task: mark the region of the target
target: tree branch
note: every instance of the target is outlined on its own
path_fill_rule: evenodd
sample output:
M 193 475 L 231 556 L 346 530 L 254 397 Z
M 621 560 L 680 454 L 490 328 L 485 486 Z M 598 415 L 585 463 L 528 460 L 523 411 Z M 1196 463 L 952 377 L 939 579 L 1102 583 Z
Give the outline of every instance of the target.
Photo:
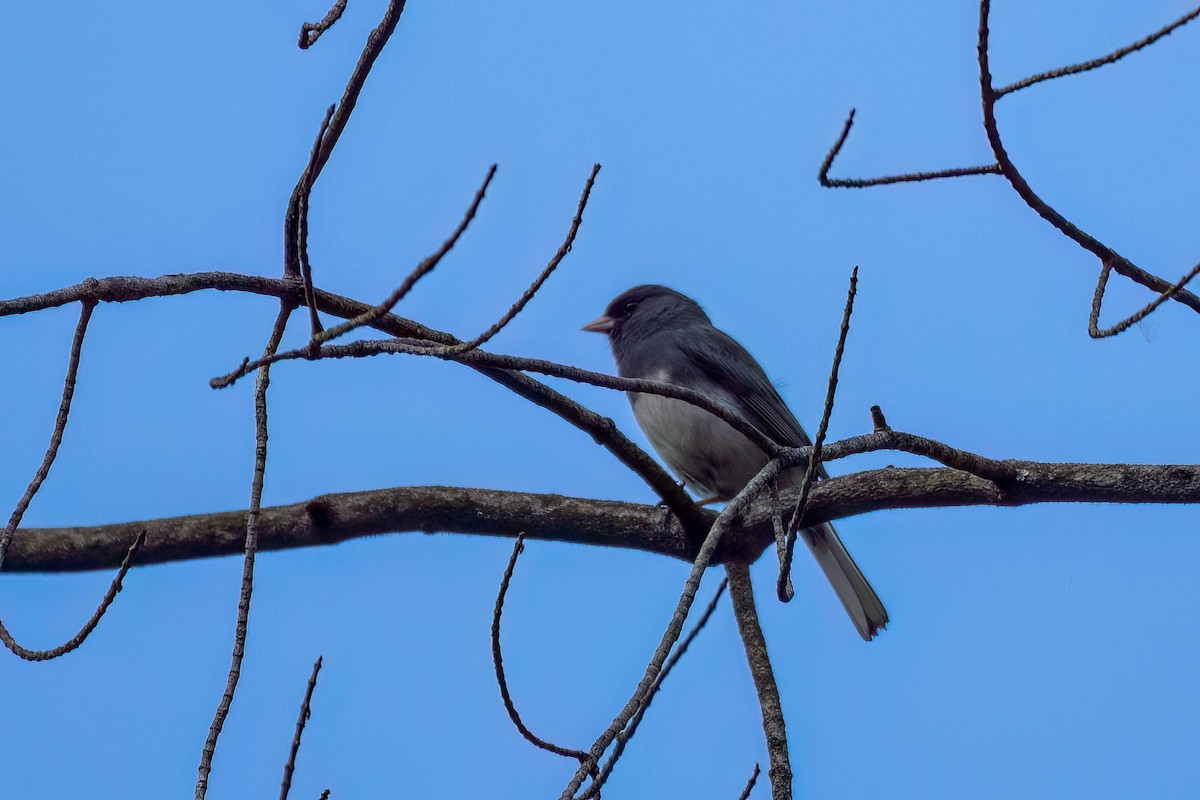
M 1200 296 L 1182 288 L 1200 272 L 1199 263 L 1173 284 L 1139 267 L 1072 223 L 1035 193 L 1008 155 L 999 132 L 995 112 L 995 104 L 1004 96 L 1044 81 L 1080 73 L 1109 64 L 1151 45 L 1200 15 L 1198 8 L 1141 40 L 1098 59 L 1037 74 L 998 89 L 994 87 L 990 71 L 989 30 L 990 0 L 980 0 L 977 54 L 984 130 L 995 159 L 995 163 L 984 166 L 897 175 L 868 179 L 829 179 L 828 173 L 851 131 L 856 111 L 852 109 L 839 136 L 822 163 L 818 176 L 821 186 L 833 188 L 859 188 L 887 184 L 986 174 L 1001 174 L 1027 205 L 1062 234 L 1098 258 L 1102 266 L 1098 286 L 1094 294 L 1088 328 L 1089 335 L 1094 338 L 1117 335 L 1142 319 L 1168 300 L 1175 300 L 1200 313 Z M 1110 328 L 1101 330 L 1098 321 L 1106 283 L 1112 270 L 1155 292 L 1159 295 L 1130 316 Z
M 281 785 L 280 800 L 287 800 L 289 795 L 297 757 L 304 729 L 311 714 L 311 702 L 319 673 L 323 663 L 323 656 L 318 656 L 306 688 L 285 767 Z
M 548 410 L 589 435 L 644 481 L 684 524 L 699 537 L 706 527 L 701 514 L 688 495 L 656 461 L 624 435 L 610 419 L 596 413 L 534 379 L 514 371 L 487 367 L 475 367 L 479 372 L 533 403 Z M 290 300 L 303 305 L 303 292 L 296 282 L 234 273 L 206 272 L 148 278 L 121 276 L 86 280 L 71 287 L 10 300 L 0 300 L 0 317 L 33 312 L 87 299 L 99 302 L 126 302 L 153 297 L 165 297 L 205 290 L 237 291 Z M 394 336 L 422 339 L 441 344 L 456 344 L 460 341 L 451 335 L 395 315 L 387 314 L 371 322 L 372 328 Z M 319 311 L 348 320 L 371 310 L 373 306 L 342 296 L 316 289 L 314 293 Z
M 196 800 L 205 800 L 216 746 L 231 706 L 239 681 L 248 630 L 249 614 L 253 591 L 253 581 L 258 545 L 262 495 L 265 477 L 268 438 L 267 393 L 270 382 L 270 373 L 268 368 L 259 371 L 256 377 L 254 396 L 255 430 L 255 459 L 252 474 L 249 510 L 244 515 L 244 559 L 235 626 L 235 634 L 227 680 L 202 750 L 194 796 Z M 268 355 L 277 350 L 285 331 L 286 325 L 297 305 L 282 299 L 276 319 L 264 350 Z
M 778 688 L 756 609 L 749 567 L 745 563 L 732 562 L 725 565 L 734 612 L 759 700 L 769 759 L 769 775 L 771 782 L 773 800 L 791 800 L 793 776 L 788 751 L 788 743 Z
M 1088 71 L 1113 63 L 1158 41 L 1194 19 L 1200 15 L 1200 6 L 1170 24 L 1128 46 L 1120 48 L 1102 57 L 1033 75 L 1003 87 L 995 92 L 997 98 L 1024 89 L 1041 82 Z
M 690 561 L 684 532 L 663 508 L 646 504 L 472 488 L 424 486 L 323 495 L 298 504 L 263 508 L 259 522 L 260 551 L 327 545 L 379 534 L 409 532 L 468 534 L 512 538 L 524 530 L 528 539 L 634 549 Z M 1053 502 L 1200 504 L 1200 465 L 1081 464 L 998 461 L 1015 476 L 1002 492 L 992 481 L 950 468 L 887 468 L 835 477 L 814 485 L 806 512 L 807 521 L 814 525 L 880 510 L 964 506 L 1013 506 Z M 138 566 L 236 554 L 244 548 L 245 510 L 103 525 L 19 530 L 10 549 L 6 572 L 66 572 L 114 568 L 121 563 L 130 542 L 143 528 L 148 534 L 138 558 Z M 736 536 L 714 555 L 714 565 L 736 554 L 749 560 L 774 542 L 770 498 L 760 498 L 743 516 Z M 716 514 L 705 508 L 699 517 L 710 525 Z M 838 444 L 826 447 L 826 460 Z
M 828 152 L 818 172 L 818 181 L 824 188 L 862 188 L 908 182 L 918 182 L 975 175 L 1001 174 L 1000 166 L 994 163 L 988 165 L 899 174 L 866 179 L 849 179 L 829 178 L 828 173 L 844 145 L 853 126 L 856 110 L 852 108 L 844 124 L 841 134 Z

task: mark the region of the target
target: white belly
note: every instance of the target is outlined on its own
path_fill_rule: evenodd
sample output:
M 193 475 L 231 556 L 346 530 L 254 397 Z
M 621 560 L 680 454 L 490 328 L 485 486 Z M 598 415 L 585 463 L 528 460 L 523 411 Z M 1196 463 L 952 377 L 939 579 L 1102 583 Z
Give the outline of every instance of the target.
M 633 394 L 632 404 L 635 417 L 656 451 L 666 463 L 688 486 L 704 496 L 729 500 L 767 463 L 767 455 L 743 435 L 712 414 L 683 401 L 650 394 Z

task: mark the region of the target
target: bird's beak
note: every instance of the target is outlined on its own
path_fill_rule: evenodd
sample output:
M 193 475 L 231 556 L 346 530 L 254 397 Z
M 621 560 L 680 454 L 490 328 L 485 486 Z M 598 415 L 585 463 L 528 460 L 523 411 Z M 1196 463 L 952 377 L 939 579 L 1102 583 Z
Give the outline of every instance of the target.
M 611 332 L 615 324 L 616 320 L 606 315 L 602 316 L 582 327 L 582 331 L 594 332 L 606 334 Z

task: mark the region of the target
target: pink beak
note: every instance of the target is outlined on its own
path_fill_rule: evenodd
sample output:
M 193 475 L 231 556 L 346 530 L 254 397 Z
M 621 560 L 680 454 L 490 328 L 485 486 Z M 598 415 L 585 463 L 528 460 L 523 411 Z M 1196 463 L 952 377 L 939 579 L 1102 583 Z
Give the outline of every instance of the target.
M 606 315 L 602 316 L 582 327 L 581 330 L 591 332 L 607 334 L 611 332 L 615 324 L 616 320 Z

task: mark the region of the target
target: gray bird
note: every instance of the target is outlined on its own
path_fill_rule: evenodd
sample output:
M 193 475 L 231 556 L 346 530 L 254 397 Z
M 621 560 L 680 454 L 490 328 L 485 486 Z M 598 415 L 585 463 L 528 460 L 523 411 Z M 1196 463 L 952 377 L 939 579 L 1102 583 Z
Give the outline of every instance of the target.
M 608 336 L 620 376 L 655 380 L 697 390 L 725 404 L 780 445 L 799 447 L 812 443 L 756 360 L 734 339 L 714 326 L 697 302 L 677 291 L 658 285 L 642 285 L 626 291 L 611 302 L 602 316 L 582 328 Z M 767 455 L 740 432 L 710 413 L 683 401 L 650 394 L 630 392 L 629 396 L 635 418 L 658 454 L 681 480 L 708 502 L 727 501 L 737 494 L 767 463 Z M 889 621 L 883 604 L 842 543 L 832 525 L 824 523 L 800 532 L 864 640 L 870 641 Z M 793 469 L 784 474 L 781 483 L 795 485 L 802 481 L 803 469 Z M 829 477 L 822 467 L 819 477 Z

